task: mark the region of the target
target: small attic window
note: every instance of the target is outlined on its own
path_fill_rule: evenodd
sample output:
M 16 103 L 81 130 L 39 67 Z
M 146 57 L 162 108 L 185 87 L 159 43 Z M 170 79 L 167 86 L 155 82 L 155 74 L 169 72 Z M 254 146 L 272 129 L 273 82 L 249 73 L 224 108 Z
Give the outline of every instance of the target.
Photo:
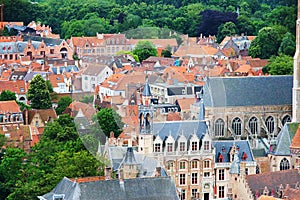
M 25 91 L 23 87 L 21 87 L 20 90 L 20 92 L 24 92 Z

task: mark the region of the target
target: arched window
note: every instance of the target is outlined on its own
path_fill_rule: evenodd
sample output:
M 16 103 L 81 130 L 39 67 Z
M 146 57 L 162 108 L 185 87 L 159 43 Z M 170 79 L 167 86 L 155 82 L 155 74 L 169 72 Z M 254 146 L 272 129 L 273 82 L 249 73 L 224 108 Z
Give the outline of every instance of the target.
M 224 136 L 224 129 L 225 125 L 224 121 L 220 118 L 216 120 L 215 125 L 215 136 Z
M 256 117 L 252 117 L 249 121 L 249 127 L 252 135 L 253 134 L 257 134 L 258 132 L 258 119 Z
M 285 123 L 290 122 L 291 122 L 291 117 L 288 115 L 286 115 L 282 120 L 282 125 L 285 125 Z
M 285 158 L 283 158 L 280 163 L 280 170 L 286 170 L 290 169 L 290 165 L 288 160 Z
M 241 119 L 237 117 L 238 118 L 234 118 L 232 122 L 232 128 L 234 132 L 235 135 L 241 135 L 241 127 L 242 129 Z
M 273 133 L 274 131 L 275 124 L 274 123 L 274 118 L 271 116 L 269 116 L 266 120 L 266 125 L 269 132 L 269 133 Z

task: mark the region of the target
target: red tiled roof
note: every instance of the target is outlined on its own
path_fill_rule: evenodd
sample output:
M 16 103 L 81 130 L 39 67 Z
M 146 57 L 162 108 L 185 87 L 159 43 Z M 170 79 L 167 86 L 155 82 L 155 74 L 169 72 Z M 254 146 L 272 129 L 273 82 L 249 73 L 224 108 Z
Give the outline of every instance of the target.
M 177 99 L 177 102 L 182 111 L 187 110 L 191 109 L 190 108 L 190 105 L 194 103 L 195 103 L 195 98 L 184 98 L 182 99 Z
M 21 111 L 17 103 L 15 102 L 17 101 L 0 101 L 0 112 L 1 114 L 9 112 L 12 113 L 17 113 L 21 112 Z
M 18 80 L 14 81 L 0 81 L 0 86 L 1 84 L 0 91 L 1 92 L 5 90 L 8 90 L 17 94 L 26 94 L 28 87 L 25 81 L 23 80 Z
M 26 112 L 28 112 L 28 124 L 32 124 L 31 123 L 33 119 L 36 114 L 40 114 L 38 115 L 40 116 L 42 121 L 44 122 L 48 122 L 49 120 L 53 120 L 57 118 L 57 115 L 54 109 L 33 109 L 31 110 L 27 110 L 23 111 L 23 112 L 26 117 Z
M 78 183 L 82 183 L 93 182 L 98 181 L 105 180 L 105 176 L 93 176 L 95 177 L 90 177 L 74 178 L 70 178 L 71 181 Z
M 91 120 L 92 117 L 95 113 L 96 115 L 96 109 L 90 104 L 83 103 L 78 101 L 75 101 L 71 103 L 68 108 L 71 109 L 71 116 L 75 117 L 79 110 L 81 109 L 81 110 L 85 117 L 89 120 Z
M 53 87 L 58 87 L 59 82 L 60 83 L 64 83 L 64 76 L 61 74 L 51 74 L 50 76 L 49 74 L 49 79 Z
M 292 140 L 291 145 L 290 147 L 293 148 L 300 148 L 300 125 L 299 125 L 294 137 Z
M 178 121 L 182 120 L 178 112 L 173 112 L 175 113 L 168 113 L 167 117 L 167 121 Z

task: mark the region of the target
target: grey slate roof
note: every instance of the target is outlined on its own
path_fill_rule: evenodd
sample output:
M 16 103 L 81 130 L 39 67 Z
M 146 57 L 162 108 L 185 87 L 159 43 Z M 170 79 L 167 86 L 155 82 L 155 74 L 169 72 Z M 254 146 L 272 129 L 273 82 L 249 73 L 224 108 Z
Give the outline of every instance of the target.
M 65 200 L 145 200 L 143 199 L 152 200 L 177 200 L 179 199 L 176 193 L 176 188 L 174 183 L 171 177 L 156 177 L 154 178 L 147 178 L 125 179 L 123 184 L 118 180 L 95 181 L 91 182 L 84 182 L 80 183 L 74 182 L 67 178 L 63 178 L 59 184 L 49 193 L 42 196 L 45 199 L 49 200 L 53 200 L 53 194 L 65 194 Z
M 40 42 L 45 41 L 43 42 L 47 45 L 45 46 L 51 46 L 60 45 L 63 41 L 63 39 L 46 38 L 45 37 L 33 36 L 32 36 L 24 36 L 23 41 L 27 41 L 26 42 L 30 39 L 33 43 L 33 41 Z
M 101 71 L 105 69 L 105 67 L 107 67 L 106 65 L 96 64 L 94 65 L 90 64 L 83 73 L 83 75 L 97 76 Z
M 204 87 L 204 105 L 207 107 L 215 107 L 238 106 L 251 106 L 274 105 L 292 105 L 292 98 L 293 76 L 256 76 L 254 77 L 232 77 L 228 78 L 224 77 L 214 77 L 208 78 L 206 83 Z
M 150 88 L 148 81 L 145 83 L 144 89 L 142 95 L 144 96 L 148 96 L 146 97 L 152 96 Z
M 207 131 L 207 127 L 205 122 L 203 121 L 165 121 L 167 122 L 163 122 L 155 123 L 153 125 L 153 133 L 156 137 L 158 134 L 162 140 L 163 138 L 163 140 L 170 135 L 175 139 L 177 139 L 182 133 L 187 139 L 191 137 L 195 132 L 199 139 L 201 139 Z
M 286 123 L 278 135 L 278 136 L 276 140 L 276 145 L 270 154 L 271 153 L 275 155 L 288 156 L 290 155 L 290 148 L 291 142 L 297 130 L 299 123 L 293 123 L 287 122 L 289 123 Z
M 51 69 L 54 74 L 57 74 L 57 68 L 59 68 L 60 73 L 65 72 L 72 72 L 70 71 L 78 72 L 79 70 L 77 66 L 75 65 L 68 65 L 70 66 L 66 66 L 52 67 Z
M 214 140 L 213 145 L 215 148 L 215 154 L 216 152 L 215 158 L 215 162 L 219 162 L 218 161 L 219 154 L 222 154 L 224 158 L 224 162 L 230 162 L 230 153 L 231 149 L 235 143 L 236 148 L 237 147 L 239 147 L 239 152 L 238 156 L 239 160 L 242 160 L 242 156 L 244 152 L 247 154 L 247 159 L 244 161 L 252 162 L 250 161 L 254 161 L 253 153 L 252 153 L 250 145 L 248 141 L 244 140 L 239 140 L 233 141 L 235 140 L 232 140 L 228 141 L 215 141 Z M 224 149 L 224 150 L 221 149 L 225 148 Z
M 35 75 L 40 74 L 43 78 L 44 79 L 46 80 L 48 74 L 49 76 L 50 72 L 38 72 L 34 71 L 32 72 L 28 72 L 24 78 L 25 81 L 28 82 L 33 78 L 34 78 Z

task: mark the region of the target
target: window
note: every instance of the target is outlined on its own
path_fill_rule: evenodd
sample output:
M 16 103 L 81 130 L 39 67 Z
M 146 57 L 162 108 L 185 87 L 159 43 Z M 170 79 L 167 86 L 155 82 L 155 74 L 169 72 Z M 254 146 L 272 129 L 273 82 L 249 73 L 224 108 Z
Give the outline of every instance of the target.
M 192 197 L 196 198 L 197 196 L 198 190 L 196 189 L 192 189 Z
M 53 196 L 53 200 L 64 200 L 65 195 L 63 194 L 54 194 Z
M 219 169 L 218 175 L 219 179 L 220 180 L 224 180 L 225 179 L 224 175 L 225 171 L 224 169 Z
M 183 95 L 187 93 L 186 92 L 185 89 L 182 89 L 182 93 Z
M 192 143 L 192 151 L 197 151 L 197 143 L 198 142 L 194 141 Z
M 174 162 L 170 161 L 167 163 L 167 170 L 172 170 L 174 166 Z
M 204 150 L 207 151 L 211 148 L 208 147 L 210 146 L 210 142 L 208 141 L 204 141 Z
M 249 171 L 249 169 L 247 168 L 245 168 L 245 174 L 248 175 Z
M 210 172 L 204 172 L 204 177 L 210 177 Z
M 167 143 L 167 152 L 172 152 L 173 150 L 173 144 L 171 143 Z
M 210 161 L 209 160 L 205 160 L 204 163 L 204 168 L 210 168 Z
M 266 120 L 266 125 L 269 132 L 269 133 L 273 133 L 274 131 L 274 118 L 271 116 L 269 116 Z
M 181 185 L 185 185 L 186 183 L 186 175 L 184 174 L 180 174 L 179 177 L 179 184 Z
M 287 115 L 282 119 L 282 123 L 283 125 L 288 122 L 291 122 L 291 117 L 288 115 Z
M 191 180 L 192 184 L 198 184 L 198 173 L 192 173 L 192 177 Z
M 259 174 L 260 172 L 260 168 L 258 164 L 256 167 L 256 174 Z
M 191 163 L 191 168 L 193 169 L 197 169 L 198 167 L 198 161 L 196 160 L 192 160 Z
M 180 151 L 185 151 L 186 147 L 185 149 L 185 142 L 180 142 Z
M 286 170 L 290 169 L 290 165 L 288 160 L 285 158 L 283 158 L 280 163 L 280 170 Z
M 215 128 L 214 126 L 215 130 L 215 136 L 224 136 L 224 130 L 225 124 L 223 120 L 219 118 L 220 119 L 217 119 L 215 123 Z
M 256 117 L 252 117 L 249 121 L 249 127 L 252 135 L 253 134 L 257 134 L 258 132 L 258 119 Z
M 155 146 L 154 150 L 156 151 L 154 152 L 161 152 L 161 144 L 160 143 L 156 143 Z
M 219 198 L 224 198 L 225 197 L 224 190 L 224 186 L 219 186 Z
M 50 49 L 50 54 L 54 54 L 54 49 Z
M 241 125 L 241 119 L 237 117 L 238 118 L 234 118 L 232 122 L 232 128 L 234 132 L 235 135 L 241 135 L 241 130 L 242 126 L 241 128 L 242 123 Z
M 186 200 L 186 190 L 181 190 L 181 193 L 180 200 Z
M 181 161 L 179 164 L 179 169 L 186 169 L 186 162 L 185 161 Z

